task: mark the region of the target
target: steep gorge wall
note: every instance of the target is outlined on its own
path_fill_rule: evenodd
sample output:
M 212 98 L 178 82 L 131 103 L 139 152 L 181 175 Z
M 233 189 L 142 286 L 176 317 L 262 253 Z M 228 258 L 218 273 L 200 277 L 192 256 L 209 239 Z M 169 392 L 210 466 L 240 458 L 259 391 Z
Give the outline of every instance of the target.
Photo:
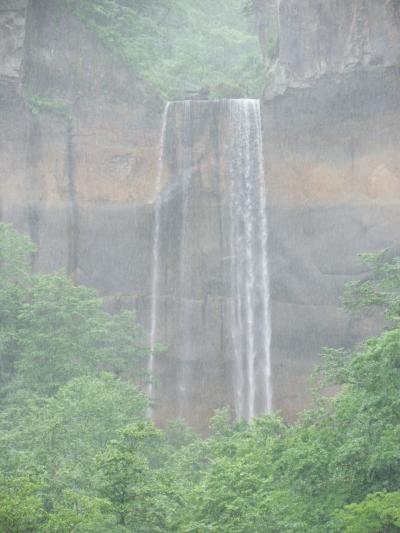
M 150 261 L 148 244 L 151 240 L 152 214 L 150 204 L 153 194 L 160 123 L 163 103 L 144 82 L 139 79 L 102 45 L 95 34 L 89 32 L 77 18 L 69 14 L 62 1 L 34 0 L 28 3 L 2 0 L 0 8 L 2 70 L 0 74 L 1 114 L 0 142 L 1 150 L 1 215 L 4 220 L 11 221 L 20 229 L 28 232 L 39 245 L 34 267 L 43 270 L 65 267 L 80 282 L 95 286 L 115 299 L 132 301 L 139 296 L 148 282 L 145 272 Z
M 290 418 L 308 402 L 308 377 L 323 345 L 350 345 L 375 330 L 374 322 L 350 319 L 338 305 L 343 282 L 364 274 L 354 259 L 357 252 L 399 245 L 400 200 L 399 25 L 397 2 L 376 0 L 281 0 L 279 7 L 280 43 L 278 61 L 272 70 L 262 105 L 268 203 L 273 335 L 272 342 L 274 404 Z M 40 0 L 0 0 L 0 217 L 29 233 L 40 247 L 33 267 L 44 271 L 65 266 L 78 282 L 96 287 L 109 298 L 112 307 L 136 306 L 145 328 L 149 329 L 155 182 L 159 155 L 159 138 L 163 104 L 150 88 L 100 45 L 98 39 L 64 9 L 62 1 Z M 203 427 L 213 408 L 232 401 L 231 352 L 227 321 L 229 294 L 227 283 L 227 189 L 223 176 L 227 174 L 227 131 L 220 105 L 197 103 L 193 116 L 193 167 L 196 201 L 190 209 L 191 230 L 187 254 L 193 273 L 193 294 L 189 307 L 197 325 L 192 332 L 196 346 L 189 354 L 181 350 L 174 309 L 176 297 L 173 291 L 178 253 L 173 235 L 179 235 L 179 188 L 177 166 L 183 144 L 179 113 L 176 117 L 176 134 L 168 140 L 169 163 L 164 185 L 171 193 L 166 206 L 168 223 L 165 227 L 164 318 L 161 327 L 170 348 L 157 362 L 159 421 L 182 412 L 196 427 Z M 183 391 L 184 409 L 177 406 L 177 384 L 182 370 L 192 377 L 189 390 Z M 35 114 L 30 109 L 38 98 L 52 103 Z M 264 12 L 260 1 L 261 15 L 274 10 L 273 2 L 265 0 L 268 9 Z
M 348 316 L 340 306 L 340 296 L 344 282 L 367 275 L 355 258 L 357 253 L 390 247 L 399 253 L 400 195 L 400 54 L 400 20 L 397 1 L 362 0 L 330 2 L 282 0 L 280 4 L 280 44 L 279 59 L 274 69 L 275 80 L 266 89 L 263 109 L 265 154 L 271 231 L 270 250 L 272 293 L 274 383 L 276 403 L 290 416 L 307 403 L 308 379 L 322 346 L 349 346 L 380 329 L 376 320 L 357 320 Z

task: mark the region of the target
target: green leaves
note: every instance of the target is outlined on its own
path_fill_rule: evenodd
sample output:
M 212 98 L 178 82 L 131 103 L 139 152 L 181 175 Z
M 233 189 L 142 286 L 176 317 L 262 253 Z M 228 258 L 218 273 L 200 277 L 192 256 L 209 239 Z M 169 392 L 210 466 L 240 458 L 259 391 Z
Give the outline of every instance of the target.
M 18 233 L 8 224 L 0 223 L 0 385 L 9 382 L 14 370 L 15 361 L 19 355 L 18 334 L 18 325 L 17 318 L 22 308 L 30 281 L 30 269 L 31 255 L 35 250 L 33 243 L 26 237 Z
M 45 513 L 43 508 L 42 501 L 38 494 L 40 488 L 39 484 L 26 477 L 20 476 L 0 476 L 0 530 L 4 533 L 33 533 L 39 530 L 45 518 Z
M 166 441 L 161 431 L 157 429 L 150 423 L 138 423 L 127 427 L 121 432 L 118 440 L 111 441 L 103 453 L 99 454 L 97 459 L 100 493 L 113 504 L 113 510 L 119 524 L 136 533 L 161 533 L 170 531 L 167 525 L 167 518 L 171 508 L 172 501 L 168 474 L 162 469 L 166 459 Z
M 195 92 L 205 87 L 210 88 L 211 97 L 259 96 L 263 89 L 265 78 L 261 51 L 257 36 L 243 14 L 243 0 L 224 0 L 218 3 L 206 1 L 186 0 L 156 0 L 144 2 L 140 0 L 121 1 L 117 0 L 64 0 L 71 11 L 81 18 L 90 29 L 95 32 L 105 44 L 127 63 L 133 67 L 138 74 L 149 81 L 164 96 L 170 99 L 184 97 L 190 90 Z
M 400 492 L 386 493 L 380 492 L 368 495 L 365 500 L 357 504 L 352 504 L 344 507 L 344 509 L 335 513 L 335 517 L 332 524 L 336 531 L 343 533 L 392 533 L 400 531 Z
M 15 318 L 15 326 L 18 331 L 19 360 L 15 363 L 18 373 L 18 378 L 23 386 L 39 394 L 50 396 L 56 393 L 59 388 L 69 380 L 78 376 L 92 374 L 103 367 L 120 374 L 132 369 L 138 361 L 146 352 L 141 339 L 141 331 L 136 324 L 134 313 L 126 312 L 113 316 L 104 311 L 101 300 L 96 296 L 93 290 L 75 286 L 67 276 L 61 273 L 31 277 L 31 287 L 25 292 L 25 300 Z
M 392 257 L 388 249 L 372 253 L 366 253 L 358 255 L 362 264 L 366 266 L 369 272 L 367 279 L 346 284 L 342 300 L 344 305 L 351 311 L 357 313 L 371 309 L 383 309 L 385 316 L 389 321 L 397 321 L 400 317 L 400 257 Z
M 248 422 L 233 420 L 229 409 L 219 409 L 210 422 L 210 436 L 203 440 L 178 420 L 162 431 L 143 418 L 148 401 L 131 381 L 141 375 L 137 365 L 146 350 L 142 342 L 142 333 L 132 313 L 108 315 L 94 291 L 76 285 L 62 273 L 32 276 L 28 259 L 34 249 L 30 241 L 0 223 L 0 331 L 2 394 L 0 405 L 0 530 L 9 533 L 266 533 L 376 533 L 400 531 L 400 327 L 393 327 L 375 338 L 368 339 L 355 351 L 326 349 L 321 381 L 342 386 L 335 398 L 321 398 L 293 424 L 288 426 L 277 416 L 267 415 Z M 393 317 L 399 285 L 397 257 L 387 262 L 384 254 L 370 254 L 364 258 L 374 271 L 366 290 L 356 284 L 357 307 L 379 302 Z
M 103 374 L 98 377 L 82 377 L 71 381 L 60 390 L 55 397 L 44 400 L 16 396 L 12 405 L 0 415 L 0 450 L 1 454 L 0 465 L 4 470 L 8 468 L 25 469 L 32 463 L 43 472 L 47 472 L 48 480 L 56 486 L 85 489 L 90 488 L 94 456 L 102 450 L 116 435 L 126 425 L 142 418 L 147 402 L 143 395 L 128 383 L 123 382 L 109 374 Z
M 101 337 L 105 334 L 106 316 L 101 306 L 101 302 L 91 290 L 74 286 L 70 279 L 61 274 L 42 275 L 32 278 L 32 286 L 27 300 L 18 316 L 18 324 L 21 353 L 17 366 L 20 378 L 25 386 L 38 393 L 49 396 L 55 394 L 59 388 L 71 378 L 87 373 L 103 362 L 101 355 Z
M 146 352 L 133 312 L 111 315 L 104 310 L 102 302 L 93 290 L 75 286 L 65 274 L 31 275 L 29 254 L 34 252 L 33 245 L 9 226 L 0 223 L 0 340 L 1 356 L 0 377 L 8 383 L 2 387 L 0 409 L 0 470 L 3 474 L 0 480 L 0 531 L 25 533 L 32 532 L 105 532 L 126 533 L 126 529 L 118 526 L 110 501 L 102 499 L 93 490 L 96 473 L 95 457 L 126 426 L 143 419 L 148 400 L 129 380 L 140 375 L 136 363 Z
M 103 303 L 94 290 L 77 286 L 62 272 L 43 275 L 31 275 L 30 270 L 30 255 L 35 249 L 29 239 L 18 234 L 8 225 L 0 223 L 0 381 L 7 382 L 7 387 L 22 388 L 43 396 L 53 396 L 68 380 L 84 375 L 95 374 L 103 370 L 108 370 L 117 374 L 137 378 L 140 373 L 137 362 L 148 352 L 143 343 L 143 334 L 132 311 L 111 315 L 104 310 Z M 7 389 L 3 387 L 3 394 Z

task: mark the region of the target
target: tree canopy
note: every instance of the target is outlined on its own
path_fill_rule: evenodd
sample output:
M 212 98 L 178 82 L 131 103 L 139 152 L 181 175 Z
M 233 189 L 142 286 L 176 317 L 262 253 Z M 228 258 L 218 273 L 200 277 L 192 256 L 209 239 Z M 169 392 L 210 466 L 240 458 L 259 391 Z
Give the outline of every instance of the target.
M 203 439 L 178 420 L 162 431 L 145 417 L 147 401 L 135 383 L 140 376 L 140 357 L 146 352 L 133 314 L 109 315 L 93 290 L 75 286 L 63 272 L 36 276 L 30 273 L 30 255 L 35 252 L 31 241 L 4 224 L 0 224 L 0 333 L 1 345 L 0 446 L 0 531 L 7 533 L 232 533 L 389 533 L 400 531 L 400 329 L 396 320 L 376 338 L 370 338 L 352 352 L 326 351 L 322 373 L 328 382 L 340 385 L 340 392 L 332 398 L 319 395 L 313 407 L 301 415 L 296 423 L 288 425 L 277 415 L 266 415 L 247 422 L 233 420 L 229 408 L 218 411 L 210 422 L 210 435 Z M 362 299 L 363 305 L 376 303 L 375 291 L 383 292 L 391 320 L 395 315 L 392 304 L 397 297 L 397 259 L 380 256 L 378 275 L 374 258 L 370 277 L 350 286 L 353 296 L 347 293 L 347 304 L 358 309 L 358 298 L 365 295 L 364 286 L 373 287 L 373 298 Z

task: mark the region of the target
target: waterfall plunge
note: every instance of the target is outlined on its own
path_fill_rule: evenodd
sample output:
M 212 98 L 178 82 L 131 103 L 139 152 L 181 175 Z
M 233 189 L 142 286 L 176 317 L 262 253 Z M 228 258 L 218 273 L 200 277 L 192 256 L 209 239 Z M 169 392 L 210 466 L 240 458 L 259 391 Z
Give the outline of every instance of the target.
M 154 374 L 154 360 L 157 338 L 158 299 L 159 291 L 159 272 L 160 250 L 161 205 L 161 186 L 164 161 L 165 144 L 170 103 L 167 103 L 164 109 L 162 120 L 157 174 L 155 185 L 155 208 L 152 255 L 152 262 L 151 302 L 150 335 L 150 352 L 148 364 L 148 372 L 150 380 L 147 389 L 147 394 L 150 401 L 152 401 L 154 396 L 154 386 L 153 382 Z M 152 406 L 149 407 L 148 415 L 152 416 Z
M 230 315 L 231 347 L 235 410 L 237 417 L 250 418 L 257 414 L 272 411 L 272 395 L 270 350 L 271 332 L 269 306 L 269 281 L 267 257 L 267 244 L 268 230 L 266 214 L 266 197 L 260 107 L 258 100 L 241 99 L 218 102 L 198 102 L 186 101 L 167 104 L 163 115 L 156 190 L 153 242 L 153 259 L 150 328 L 150 354 L 148 368 L 150 375 L 154 375 L 154 357 L 157 341 L 169 341 L 158 337 L 159 324 L 165 319 L 160 308 L 160 269 L 164 267 L 162 253 L 163 245 L 172 243 L 178 255 L 175 266 L 177 270 L 174 291 L 179 301 L 177 313 L 178 322 L 175 326 L 183 359 L 177 373 L 176 392 L 177 415 L 183 416 L 188 391 L 193 384 L 188 361 L 194 348 L 189 304 L 192 280 L 190 251 L 191 219 L 189 215 L 196 203 L 196 189 L 193 185 L 193 149 L 196 139 L 193 129 L 193 109 L 195 105 L 216 106 L 228 137 L 228 151 L 229 169 L 221 179 L 225 179 L 227 192 L 225 200 L 229 212 L 230 272 L 226 281 L 230 291 Z M 173 234 L 164 231 L 163 204 L 170 201 L 161 186 L 166 165 L 166 142 L 171 142 L 180 153 L 178 168 L 172 182 L 180 191 L 179 230 Z M 154 399 L 154 388 L 151 380 L 148 389 L 149 398 Z M 178 115 L 180 127 L 176 130 Z
M 231 324 L 235 365 L 235 408 L 238 417 L 250 418 L 262 412 L 270 412 L 272 407 L 271 360 L 270 355 L 271 333 L 269 302 L 269 278 L 267 256 L 267 244 L 268 230 L 266 212 L 266 197 L 260 107 L 259 100 L 240 99 L 228 101 L 231 127 L 230 192 L 231 258 Z
M 166 156 L 166 145 L 170 134 L 174 135 L 176 125 L 173 120 L 183 105 L 182 122 L 182 155 L 178 173 L 182 195 L 180 230 L 178 250 L 178 283 L 177 292 L 180 304 L 180 321 L 177 327 L 183 348 L 188 353 L 191 348 L 191 342 L 188 323 L 189 313 L 186 304 L 190 287 L 190 273 L 187 262 L 187 221 L 190 204 L 191 166 L 191 146 L 192 142 L 191 121 L 191 101 L 168 102 L 164 109 L 162 120 L 159 148 L 158 167 L 155 185 L 155 200 L 152 254 L 152 273 L 150 319 L 150 353 L 148 363 L 149 384 L 146 391 L 151 403 L 154 399 L 155 352 L 157 347 L 160 307 L 160 274 L 162 266 L 162 246 L 161 237 L 164 223 L 163 214 L 164 203 L 169 199 L 167 194 L 163 194 L 162 183 L 164 172 L 167 165 Z M 183 368 L 180 373 L 178 387 L 181 392 L 178 396 L 179 402 L 178 415 L 182 415 L 186 384 L 189 379 L 187 369 Z M 151 405 L 147 414 L 151 417 L 153 413 L 153 409 Z

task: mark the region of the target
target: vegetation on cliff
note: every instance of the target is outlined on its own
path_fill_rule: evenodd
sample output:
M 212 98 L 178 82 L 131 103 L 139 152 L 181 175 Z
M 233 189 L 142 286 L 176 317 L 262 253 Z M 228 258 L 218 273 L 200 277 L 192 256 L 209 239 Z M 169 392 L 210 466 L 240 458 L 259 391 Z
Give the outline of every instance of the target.
M 340 384 L 341 392 L 331 399 L 318 395 L 314 406 L 289 427 L 277 416 L 265 416 L 248 422 L 232 422 L 228 409 L 219 411 L 210 422 L 210 436 L 203 440 L 178 420 L 162 432 L 145 418 L 147 400 L 135 384 L 142 377 L 140 360 L 146 352 L 132 313 L 109 315 L 92 290 L 76 286 L 62 273 L 31 275 L 29 262 L 35 246 L 5 223 L 0 228 L 0 531 L 14 533 L 129 533 L 250 533 L 361 533 L 400 532 L 400 329 L 398 325 L 399 258 L 386 260 L 382 254 L 365 256 L 375 273 L 371 280 L 349 286 L 346 298 L 352 308 L 378 304 L 387 312 L 392 324 L 380 336 L 368 340 L 353 353 L 328 349 L 319 375 L 323 384 Z
M 210 97 L 258 96 L 261 92 L 265 78 L 261 50 L 251 17 L 245 15 L 246 2 L 242 0 L 224 0 L 220 2 L 189 0 L 61 0 L 110 48 L 124 61 L 133 67 L 138 75 L 146 79 L 166 97 L 170 99 L 187 96 L 202 90 L 209 90 Z
M 63 118 L 67 120 L 71 120 L 71 112 L 67 105 L 63 103 L 43 95 L 33 94 L 25 94 L 24 97 L 25 100 L 29 109 L 33 115 L 37 115 L 43 112 L 50 113 Z

